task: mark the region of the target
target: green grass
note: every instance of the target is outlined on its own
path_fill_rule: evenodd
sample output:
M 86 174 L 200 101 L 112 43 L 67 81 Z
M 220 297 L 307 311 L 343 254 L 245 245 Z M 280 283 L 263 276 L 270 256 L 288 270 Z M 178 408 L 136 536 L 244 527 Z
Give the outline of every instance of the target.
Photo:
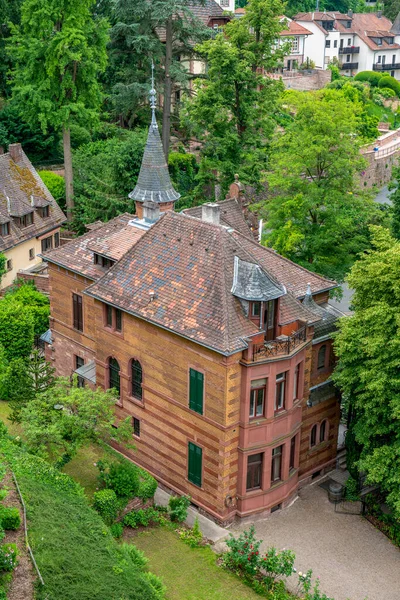
M 103 449 L 97 446 L 88 446 L 80 449 L 72 461 L 63 467 L 63 472 L 69 475 L 83 487 L 88 498 L 92 499 L 94 493 L 98 487 L 98 479 L 99 473 L 98 469 L 95 465 L 100 459 L 109 458 L 107 452 Z
M 148 529 L 135 536 L 134 542 L 137 547 L 144 552 L 149 561 L 149 569 L 161 578 L 167 587 L 167 600 L 255 600 L 260 597 L 234 576 L 224 570 L 216 564 L 216 555 L 209 547 L 191 548 L 180 540 L 176 533 L 163 527 Z
M 11 423 L 8 418 L 10 411 L 9 403 L 5 401 L 0 400 L 0 419 L 5 423 L 11 435 L 20 435 L 22 430 L 20 426 L 16 424 Z

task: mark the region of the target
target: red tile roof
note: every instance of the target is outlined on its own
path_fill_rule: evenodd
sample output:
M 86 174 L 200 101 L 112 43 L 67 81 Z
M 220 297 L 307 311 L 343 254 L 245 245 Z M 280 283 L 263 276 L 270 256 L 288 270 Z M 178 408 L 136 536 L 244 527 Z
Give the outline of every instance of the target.
M 253 239 L 254 233 L 244 218 L 243 211 L 238 202 L 235 198 L 231 198 L 216 202 L 220 207 L 220 219 L 222 224 L 231 227 L 240 232 L 244 235 Z M 198 206 L 183 210 L 183 213 L 196 218 L 201 219 L 202 217 L 202 206 Z
M 280 36 L 282 37 L 296 35 L 313 35 L 312 32 L 311 32 L 295 21 L 291 20 L 287 21 L 289 25 L 289 28 L 284 30 L 280 32 Z

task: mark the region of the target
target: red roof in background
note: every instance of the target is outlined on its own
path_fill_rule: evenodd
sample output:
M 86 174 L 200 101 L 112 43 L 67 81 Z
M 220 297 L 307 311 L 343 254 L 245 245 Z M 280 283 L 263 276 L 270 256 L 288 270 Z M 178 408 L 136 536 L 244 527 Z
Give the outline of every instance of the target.
M 293 21 L 287 21 L 289 26 L 289 28 L 284 30 L 280 32 L 280 36 L 302 35 L 313 35 L 312 32 L 311 32 L 298 23 L 292 20 Z

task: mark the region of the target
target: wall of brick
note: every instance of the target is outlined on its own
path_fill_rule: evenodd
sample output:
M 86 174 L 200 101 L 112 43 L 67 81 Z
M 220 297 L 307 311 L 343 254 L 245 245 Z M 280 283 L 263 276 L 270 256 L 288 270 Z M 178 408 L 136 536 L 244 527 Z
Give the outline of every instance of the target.
M 283 75 L 282 80 L 286 89 L 293 89 L 301 91 L 310 91 L 322 89 L 325 85 L 331 81 L 331 72 L 328 70 L 316 70 L 309 74 L 300 74 L 290 77 Z
M 50 287 L 48 275 L 44 275 L 28 273 L 22 271 L 18 273 L 18 279 L 21 279 L 25 281 L 33 281 L 33 282 L 38 290 L 47 295 L 50 293 L 49 285 Z

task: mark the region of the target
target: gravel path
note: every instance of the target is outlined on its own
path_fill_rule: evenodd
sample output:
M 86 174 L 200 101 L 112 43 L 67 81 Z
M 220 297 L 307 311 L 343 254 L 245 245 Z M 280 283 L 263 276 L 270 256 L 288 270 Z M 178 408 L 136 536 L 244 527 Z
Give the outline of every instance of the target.
M 277 512 L 263 519 L 254 520 L 257 537 L 263 539 L 262 550 L 275 545 L 278 549 L 289 548 L 296 552 L 296 570 L 304 572 L 311 568 L 315 577 L 320 577 L 322 591 L 336 600 L 400 600 L 400 550 L 390 542 L 386 536 L 376 529 L 366 520 L 360 516 L 334 513 L 334 506 L 329 503 L 327 494 L 317 483 L 300 491 L 298 500 L 289 508 Z M 231 528 L 232 533 L 247 529 L 251 520 Z M 291 584 L 295 587 L 296 579 L 292 578 Z

